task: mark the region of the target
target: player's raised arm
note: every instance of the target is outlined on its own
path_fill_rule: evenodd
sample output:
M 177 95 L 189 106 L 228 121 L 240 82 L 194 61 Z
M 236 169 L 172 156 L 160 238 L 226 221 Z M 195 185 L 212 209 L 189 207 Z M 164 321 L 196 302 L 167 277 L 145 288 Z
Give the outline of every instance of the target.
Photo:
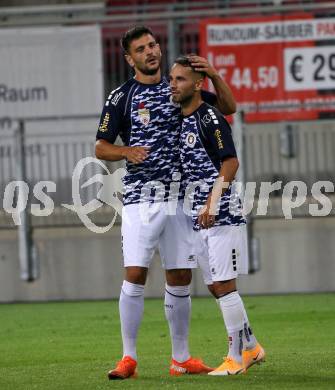
M 205 73 L 211 80 L 215 89 L 217 99 L 216 106 L 222 114 L 228 115 L 232 114 L 236 112 L 236 103 L 234 97 L 230 88 L 226 82 L 222 79 L 214 67 L 209 63 L 207 59 L 199 56 L 193 55 L 189 56 L 192 65 L 196 71 Z

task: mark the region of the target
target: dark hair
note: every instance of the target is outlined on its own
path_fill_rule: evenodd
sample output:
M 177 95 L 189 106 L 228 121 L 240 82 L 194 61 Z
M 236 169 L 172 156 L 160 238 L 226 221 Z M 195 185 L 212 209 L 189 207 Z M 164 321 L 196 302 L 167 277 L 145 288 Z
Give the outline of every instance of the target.
M 190 59 L 191 55 L 192 56 L 196 54 L 190 54 L 186 55 L 180 55 L 173 63 L 181 65 L 185 67 L 190 67 L 193 71 L 194 72 L 199 74 L 204 78 L 206 77 L 206 73 L 205 72 L 197 71 L 192 65 Z
M 130 45 L 132 41 L 139 38 L 144 35 L 148 34 L 154 36 L 152 30 L 149 28 L 145 26 L 135 26 L 129 30 L 124 33 L 120 41 L 122 47 L 125 52 L 128 52 L 129 50 Z

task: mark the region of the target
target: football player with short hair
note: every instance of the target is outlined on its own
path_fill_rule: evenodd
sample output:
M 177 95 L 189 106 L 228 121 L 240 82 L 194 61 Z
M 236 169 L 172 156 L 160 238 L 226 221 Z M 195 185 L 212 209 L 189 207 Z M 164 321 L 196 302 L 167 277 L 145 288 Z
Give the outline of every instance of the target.
M 193 211 L 195 255 L 203 272 L 204 279 L 210 290 L 217 299 L 223 316 L 229 339 L 229 352 L 223 363 L 208 375 L 232 375 L 244 372 L 253 364 L 264 360 L 265 352 L 252 333 L 244 306 L 236 286 L 236 279 L 239 273 L 248 273 L 248 261 L 246 227 L 246 222 L 243 216 L 240 198 L 233 192 L 232 184 L 239 165 L 232 136 L 231 128 L 219 111 L 202 100 L 201 93 L 205 74 L 196 70 L 188 56 L 180 56 L 170 70 L 170 83 L 173 101 L 180 104 L 183 116 L 180 143 L 180 152 L 184 177 L 195 190 L 190 195 L 193 202 Z
M 172 360 L 170 368 L 170 375 L 194 374 L 205 373 L 211 371 L 201 360 L 190 357 L 188 342 L 188 336 L 191 305 L 190 297 L 191 269 L 197 266 L 192 251 L 192 221 L 184 214 L 178 191 L 175 197 L 175 212 L 169 212 L 170 188 L 180 176 L 179 138 L 180 132 L 180 107 L 172 101 L 171 92 L 168 80 L 161 75 L 161 50 L 151 30 L 144 26 L 139 26 L 127 31 L 122 38 L 121 42 L 127 62 L 135 70 L 135 76 L 110 93 L 103 110 L 97 135 L 96 150 L 97 158 L 110 161 L 126 160 L 127 173 L 124 179 L 124 205 L 122 215 L 122 236 L 125 277 L 122 285 L 119 303 L 123 349 L 123 359 L 108 374 L 109 379 L 124 379 L 135 375 L 137 363 L 136 342 L 144 305 L 144 289 L 150 264 L 156 247 L 159 247 L 162 262 L 166 272 L 165 311 L 170 330 L 172 345 Z M 235 111 L 235 103 L 230 90 L 204 58 L 192 56 L 193 65 L 210 77 L 216 90 L 217 96 L 205 92 L 203 97 L 212 102 L 216 99 L 219 108 L 229 114 Z M 116 145 L 115 140 L 119 134 L 123 142 L 123 146 Z M 143 210 L 147 212 L 143 221 Z

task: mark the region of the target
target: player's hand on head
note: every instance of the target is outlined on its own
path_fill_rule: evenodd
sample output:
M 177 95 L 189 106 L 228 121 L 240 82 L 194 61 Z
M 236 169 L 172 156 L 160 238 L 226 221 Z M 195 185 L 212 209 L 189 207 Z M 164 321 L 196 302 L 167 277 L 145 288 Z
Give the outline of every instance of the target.
M 144 146 L 136 146 L 132 147 L 127 147 L 125 155 L 126 160 L 135 164 L 139 164 L 141 163 L 148 157 L 149 153 L 150 147 Z
M 214 77 L 214 76 L 218 75 L 218 73 L 214 67 L 210 64 L 206 58 L 192 54 L 191 53 L 188 57 L 192 65 L 196 71 L 203 72 L 210 78 Z

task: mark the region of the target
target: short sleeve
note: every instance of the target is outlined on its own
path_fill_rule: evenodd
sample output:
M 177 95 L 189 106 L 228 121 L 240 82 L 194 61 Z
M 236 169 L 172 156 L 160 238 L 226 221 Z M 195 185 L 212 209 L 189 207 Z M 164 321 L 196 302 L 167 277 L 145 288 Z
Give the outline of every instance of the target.
M 96 140 L 103 139 L 113 144 L 121 131 L 124 123 L 123 116 L 124 110 L 124 106 L 122 102 L 123 93 L 115 91 L 110 94 L 106 102 L 101 115 L 98 129 L 96 137 Z M 122 93 L 122 95 L 119 94 Z
M 230 126 L 224 117 L 217 110 L 213 109 L 208 109 L 212 120 L 206 125 L 207 130 L 206 133 L 208 137 L 210 142 L 218 155 L 222 161 L 230 157 L 237 157 L 237 155 L 232 135 L 232 131 Z

